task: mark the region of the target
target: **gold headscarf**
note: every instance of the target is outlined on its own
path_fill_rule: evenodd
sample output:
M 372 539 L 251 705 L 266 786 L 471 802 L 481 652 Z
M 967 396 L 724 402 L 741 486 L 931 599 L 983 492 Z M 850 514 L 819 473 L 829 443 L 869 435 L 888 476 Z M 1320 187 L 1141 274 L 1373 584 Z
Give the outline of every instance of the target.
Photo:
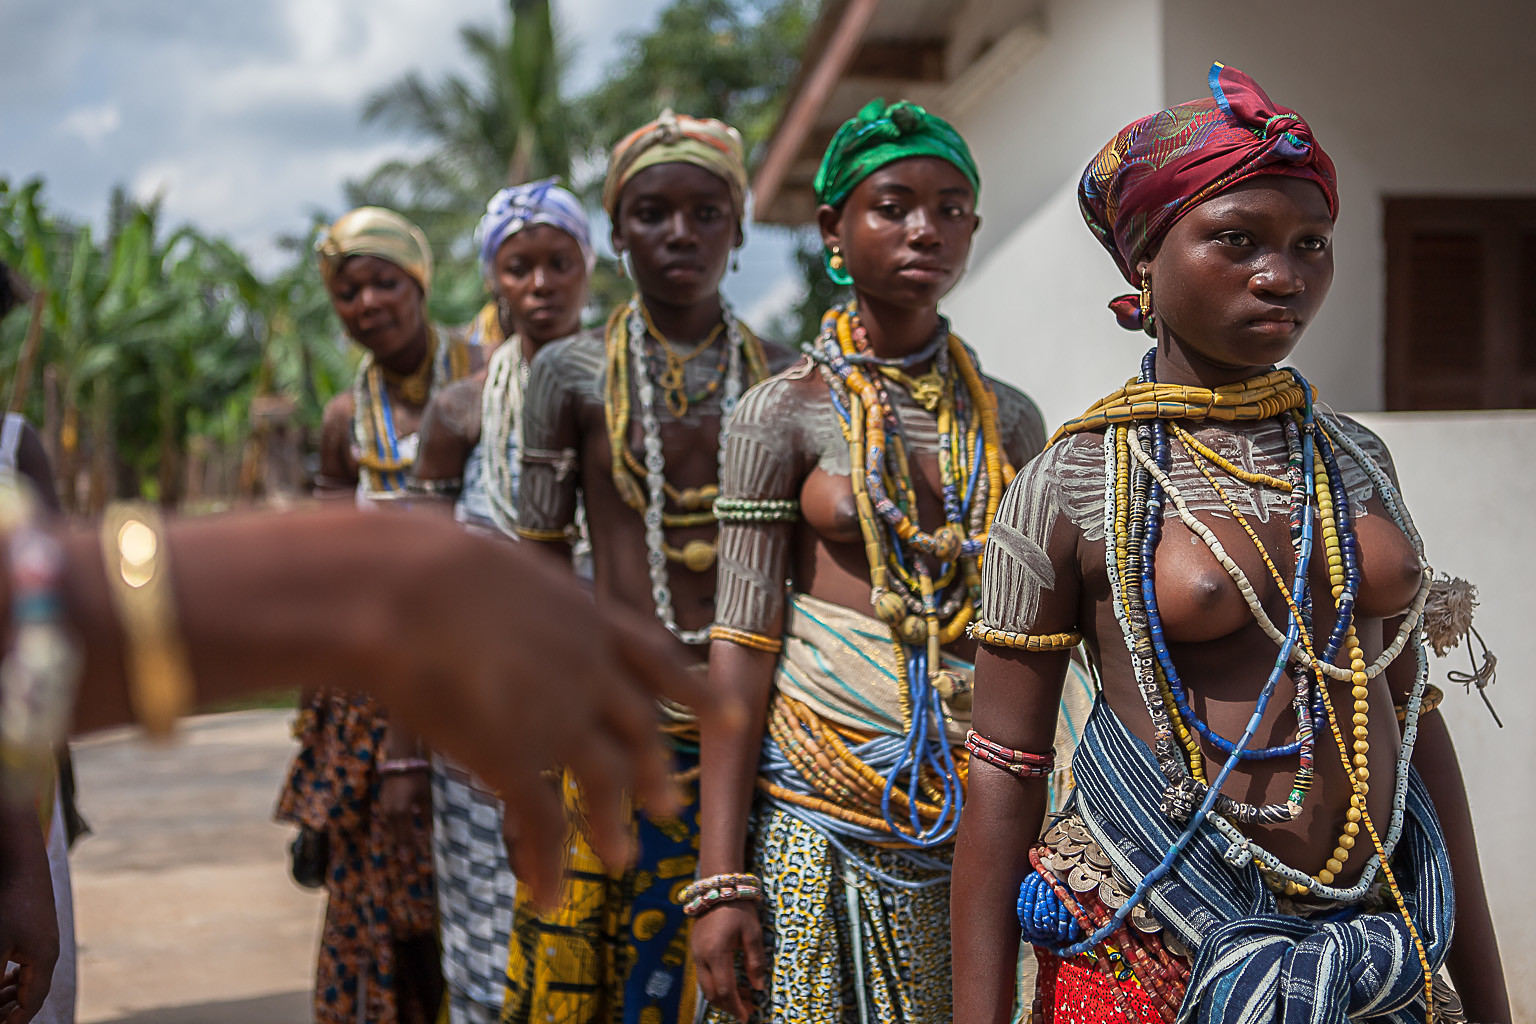
M 421 230 L 399 214 L 384 208 L 364 206 L 346 213 L 321 234 L 316 246 L 322 279 L 328 284 L 348 257 L 359 255 L 373 256 L 395 264 L 417 281 L 424 294 L 429 293 L 432 274 L 432 256 L 428 242 Z
M 667 108 L 658 119 L 632 132 L 620 141 L 613 150 L 602 194 L 602 204 L 611 217 L 615 215 L 621 190 L 640 171 L 659 164 L 680 162 L 696 165 L 721 178 L 729 185 L 734 211 L 739 219 L 744 213 L 747 180 L 742 139 L 736 129 L 716 119 L 702 119 L 676 114 Z

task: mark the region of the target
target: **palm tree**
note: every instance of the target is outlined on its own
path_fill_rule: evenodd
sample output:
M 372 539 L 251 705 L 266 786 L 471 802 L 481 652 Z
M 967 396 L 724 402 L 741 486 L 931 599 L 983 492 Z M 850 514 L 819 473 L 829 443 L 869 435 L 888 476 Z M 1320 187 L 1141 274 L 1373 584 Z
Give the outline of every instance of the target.
M 468 70 L 431 83 L 413 71 L 368 98 L 363 111 L 364 121 L 385 123 L 428 141 L 432 148 L 420 161 L 391 160 L 348 188 L 349 201 L 393 208 L 417 223 L 433 242 L 440 272 L 432 303 L 435 314 L 449 320 L 467 317 L 481 300 L 482 290 L 468 239 L 491 194 L 506 185 L 546 176 L 569 176 L 571 151 L 566 118 L 558 87 L 566 64 L 547 0 L 508 0 L 512 19 L 505 35 L 480 25 L 460 29 Z

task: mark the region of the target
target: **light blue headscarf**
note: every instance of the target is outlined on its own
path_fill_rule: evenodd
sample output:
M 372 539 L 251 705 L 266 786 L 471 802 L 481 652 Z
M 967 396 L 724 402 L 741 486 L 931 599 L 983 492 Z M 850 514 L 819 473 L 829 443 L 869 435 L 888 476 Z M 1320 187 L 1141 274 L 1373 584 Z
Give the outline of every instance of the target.
M 587 215 L 579 200 L 570 192 L 556 184 L 558 179 L 554 177 L 501 189 L 492 197 L 475 233 L 480 252 L 480 263 L 483 275 L 489 280 L 493 274 L 495 256 L 504 241 L 521 230 L 539 224 L 546 224 L 564 231 L 576 241 L 582 252 L 588 273 L 593 270 L 597 258 L 591 242 Z

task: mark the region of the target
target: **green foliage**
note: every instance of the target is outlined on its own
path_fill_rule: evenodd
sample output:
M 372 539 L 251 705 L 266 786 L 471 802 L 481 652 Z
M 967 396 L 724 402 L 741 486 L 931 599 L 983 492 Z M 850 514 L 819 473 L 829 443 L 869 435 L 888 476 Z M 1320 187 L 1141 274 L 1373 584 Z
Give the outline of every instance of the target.
M 347 365 L 329 318 L 329 306 L 306 247 L 293 267 L 268 282 L 261 281 L 233 247 L 185 227 L 163 234 L 158 202 L 133 203 L 119 192 L 113 198 L 108 237 L 98 242 L 89 228 L 49 214 L 41 200 L 42 182 L 31 181 L 16 189 L 0 178 L 0 260 L 15 267 L 46 296 L 33 380 L 22 382 L 29 418 L 46 426 L 66 503 L 74 506 L 76 474 L 88 456 L 103 482 L 115 475 L 127 494 L 149 493 L 169 503 L 179 497 L 184 454 L 191 438 L 203 438 L 226 450 L 237 450 L 247 432 L 250 397 L 261 391 L 283 390 L 300 399 L 301 419 L 317 425 L 323 402 L 346 382 Z M 14 383 L 29 317 L 19 312 L 0 327 L 0 374 Z M 57 408 L 52 416 L 35 377 L 46 366 L 57 383 Z
M 603 151 L 628 132 L 650 120 L 666 107 L 694 116 L 723 118 L 741 132 L 751 157 L 767 139 L 778 117 L 781 98 L 798 68 L 800 53 L 819 5 L 811 0 L 676 0 L 663 11 L 654 30 L 629 38 L 623 55 L 601 85 L 576 105 L 576 125 L 596 150 Z
M 367 99 L 363 120 L 384 123 L 429 144 L 429 152 L 421 160 L 386 162 L 364 179 L 347 185 L 349 203 L 378 205 L 397 210 L 417 224 L 433 243 L 436 265 L 430 313 L 443 322 L 466 322 L 485 299 L 472 241 L 473 229 L 493 192 L 508 184 L 549 176 L 569 177 L 571 162 L 571 136 L 558 88 L 566 64 L 547 0 L 510 0 L 511 30 L 502 34 L 481 25 L 461 28 L 468 75 L 452 73 L 433 83 L 412 71 Z
M 800 276 L 805 283 L 805 291 L 799 302 L 776 321 L 771 328 L 774 336 L 793 346 L 800 346 L 812 341 L 818 336 L 823 315 L 832 305 L 848 300 L 849 289 L 834 284 L 826 275 L 822 262 L 822 244 L 820 234 L 813 228 L 803 229 L 796 241 L 795 263 Z

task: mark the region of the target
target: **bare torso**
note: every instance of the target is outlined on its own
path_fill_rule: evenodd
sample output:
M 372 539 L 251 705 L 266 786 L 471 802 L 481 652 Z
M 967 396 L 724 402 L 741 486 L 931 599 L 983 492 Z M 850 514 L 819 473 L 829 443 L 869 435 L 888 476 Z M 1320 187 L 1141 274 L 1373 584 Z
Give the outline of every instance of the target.
M 1001 509 L 993 541 L 1006 549 L 1010 571 L 992 573 L 984 600 L 990 619 L 1028 623 L 1047 589 L 1047 577 L 1019 569 L 1046 560 L 1056 573 L 1075 565 L 1079 590 L 1079 622 L 1086 648 L 1099 669 L 1108 706 L 1149 747 L 1154 733 L 1115 614 L 1105 560 L 1103 434 L 1091 433 L 1070 438 L 1056 445 L 1026 470 Z M 1273 664 L 1277 647 L 1259 627 L 1236 584 L 1203 542 L 1178 519 L 1169 501 L 1155 558 L 1156 595 L 1172 660 L 1187 688 L 1192 709 L 1218 734 L 1233 739 L 1242 733 Z M 1341 451 L 1338 458 L 1349 494 L 1363 564 L 1356 623 L 1367 662 L 1383 649 L 1383 621 L 1406 611 L 1420 583 L 1420 565 L 1409 539 L 1394 525 L 1366 473 Z M 1318 735 L 1315 784 L 1299 819 L 1274 827 L 1249 826 L 1244 830 L 1288 864 L 1320 864 L 1330 856 L 1351 791 L 1330 734 Z M 1285 598 L 1245 532 L 1175 439 L 1171 475 L 1189 507 L 1248 577 L 1270 618 L 1281 625 L 1288 619 Z M 1286 494 L 1244 483 L 1216 470 L 1217 480 L 1257 534 L 1289 587 L 1293 570 Z M 1285 437 L 1275 421 L 1237 426 L 1212 424 L 1191 432 L 1205 444 L 1244 469 L 1285 477 Z M 1401 742 L 1386 673 L 1372 680 L 1370 702 L 1371 765 L 1377 769 L 1368 805 L 1377 821 L 1388 820 L 1393 788 L 1390 768 Z M 1241 762 L 1222 792 L 1250 804 L 1284 803 L 1295 771 L 1295 758 Z M 1282 677 L 1254 738 L 1257 746 L 1281 745 L 1296 738 L 1292 682 Z M 1334 622 L 1327 565 L 1319 550 L 1309 570 L 1315 601 L 1314 634 L 1326 638 Z M 1341 421 L 1368 453 L 1390 473 L 1390 462 L 1379 440 L 1350 420 Z M 1329 693 L 1347 721 L 1353 702 L 1348 683 L 1332 682 Z M 1366 861 L 1352 857 L 1340 882 L 1353 882 Z M 1226 755 L 1203 742 L 1206 764 L 1221 765 Z
M 607 377 L 603 333 L 594 329 L 541 351 L 534 361 L 524 405 L 522 481 L 519 498 L 519 525 L 536 529 L 560 529 L 573 520 L 578 485 L 584 501 L 592 551 L 595 594 L 600 603 L 624 605 L 649 616 L 654 608 L 643 518 L 623 500 L 615 484 L 604 400 Z M 717 483 L 721 393 L 718 388 L 703 400 L 691 402 L 683 416 L 673 416 L 657 397 L 657 414 L 667 482 L 679 491 L 704 488 Z M 713 563 L 700 573 L 674 563 L 669 565 L 669 582 L 677 626 L 684 630 L 699 630 L 715 620 L 715 573 Z M 719 375 L 723 340 L 685 365 L 687 391 L 697 396 Z M 666 542 L 679 550 L 693 540 L 714 542 L 718 528 L 707 524 L 666 529 Z M 630 451 L 643 462 L 643 427 L 632 385 L 631 412 L 627 435 Z M 784 347 L 764 342 L 770 367 L 777 369 L 791 360 Z M 550 456 L 568 450 L 575 452 L 572 472 L 562 478 Z M 691 659 L 701 658 L 704 648 L 686 648 Z M 684 511 L 668 501 L 668 512 Z

